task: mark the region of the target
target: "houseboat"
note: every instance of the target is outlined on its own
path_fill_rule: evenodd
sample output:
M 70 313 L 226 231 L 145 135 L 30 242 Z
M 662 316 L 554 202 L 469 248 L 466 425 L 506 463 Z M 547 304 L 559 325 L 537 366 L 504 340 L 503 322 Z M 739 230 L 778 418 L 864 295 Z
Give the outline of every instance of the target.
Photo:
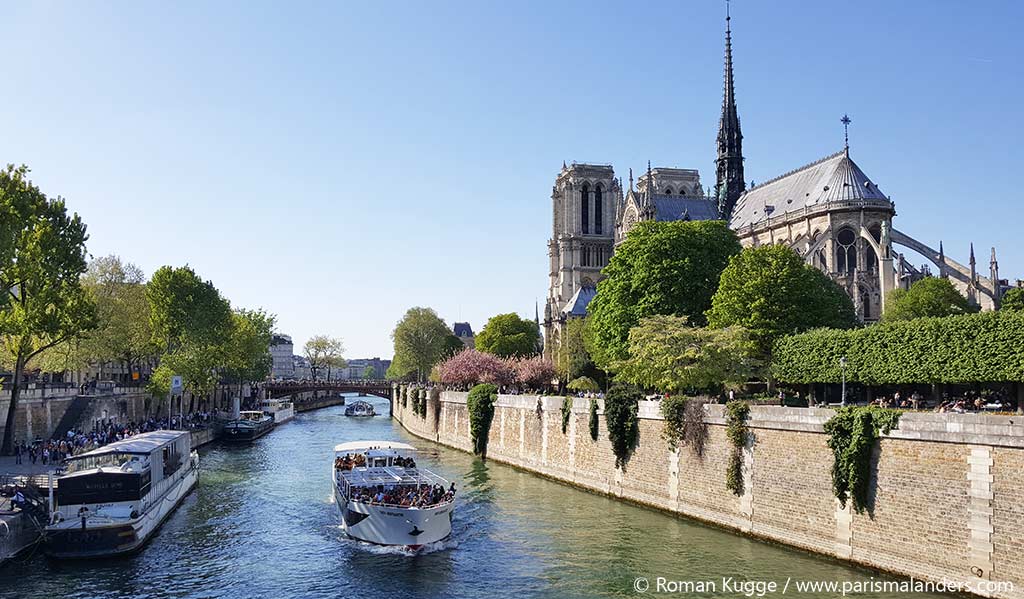
M 56 490 L 51 487 L 49 524 L 44 528 L 44 551 L 55 558 L 82 558 L 105 557 L 137 551 L 150 539 L 164 521 L 180 504 L 197 483 L 199 456 L 191 447 L 191 436 L 189 431 L 158 430 L 134 436 L 67 459 L 67 472 L 56 479 Z
M 443 540 L 450 536 L 455 489 L 449 481 L 425 469 L 418 468 L 414 460 L 415 448 L 404 443 L 389 441 L 358 441 L 337 445 L 332 469 L 333 499 L 339 510 L 342 529 L 351 538 L 373 544 L 404 547 L 415 551 L 425 545 Z
M 228 421 L 223 428 L 222 439 L 229 442 L 251 442 L 271 431 L 274 426 L 274 419 L 262 411 L 240 411 L 238 419 Z
M 294 418 L 295 412 L 293 403 L 289 401 L 277 399 L 266 399 L 261 402 L 260 407 L 263 412 L 271 416 L 275 426 L 282 424 Z

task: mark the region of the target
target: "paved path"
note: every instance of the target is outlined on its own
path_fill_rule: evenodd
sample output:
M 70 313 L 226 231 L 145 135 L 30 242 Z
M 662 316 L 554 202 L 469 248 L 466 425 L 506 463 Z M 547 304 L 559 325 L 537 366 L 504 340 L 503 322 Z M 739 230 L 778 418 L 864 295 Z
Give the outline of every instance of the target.
M 0 474 L 30 475 L 39 474 L 45 474 L 53 471 L 54 465 L 43 465 L 41 459 L 37 459 L 36 463 L 32 464 L 31 460 L 27 456 L 23 456 L 23 464 L 16 464 L 16 458 L 13 456 L 0 456 Z

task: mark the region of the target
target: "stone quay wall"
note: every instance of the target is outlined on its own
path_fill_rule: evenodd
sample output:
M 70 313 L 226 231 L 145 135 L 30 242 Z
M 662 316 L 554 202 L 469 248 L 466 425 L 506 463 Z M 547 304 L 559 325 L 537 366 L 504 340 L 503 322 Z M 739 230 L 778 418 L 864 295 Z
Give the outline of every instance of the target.
M 672 452 L 662 436 L 664 422 L 657 402 L 640 402 L 640 442 L 623 468 L 616 467 L 604 420 L 603 409 L 599 409 L 600 431 L 596 442 L 589 434 L 589 399 L 575 399 L 566 434 L 561 431 L 562 397 L 498 396 L 486 457 L 590 490 L 868 567 L 923 580 L 961 584 L 978 596 L 1024 599 L 1024 420 L 1019 417 L 917 413 L 904 413 L 898 428 L 878 441 L 873 462 L 873 510 L 862 514 L 840 506 L 832 491 L 831 470 L 833 459 L 822 425 L 833 415 L 832 410 L 753 406 L 748 423 L 752 439 L 743 453 L 744 494 L 735 497 L 726 487 L 726 470 L 732 448 L 726 436 L 724 405 L 706 405 L 708 435 L 702 457 L 686 446 Z M 394 417 L 412 434 L 454 448 L 471 451 L 466 393 L 443 392 L 439 401 L 428 400 L 426 418 L 413 414 L 411 401 L 404 408 L 396 395 L 391 402 Z

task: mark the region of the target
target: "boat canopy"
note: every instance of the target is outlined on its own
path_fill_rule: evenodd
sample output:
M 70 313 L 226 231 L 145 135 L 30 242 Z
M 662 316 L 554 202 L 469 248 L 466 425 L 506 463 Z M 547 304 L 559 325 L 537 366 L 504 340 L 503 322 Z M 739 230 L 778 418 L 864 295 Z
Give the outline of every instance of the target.
M 136 435 L 123 440 L 114 442 L 88 452 L 67 458 L 67 461 L 75 461 L 93 457 L 115 454 L 133 454 L 148 455 L 160 447 L 167 445 L 184 436 L 190 436 L 190 431 L 157 430 Z
M 339 444 L 335 448 L 335 453 L 359 453 L 370 450 L 381 449 L 387 449 L 407 451 L 417 451 L 415 448 L 408 444 L 395 441 L 389 441 L 377 440 L 375 441 L 358 441 Z

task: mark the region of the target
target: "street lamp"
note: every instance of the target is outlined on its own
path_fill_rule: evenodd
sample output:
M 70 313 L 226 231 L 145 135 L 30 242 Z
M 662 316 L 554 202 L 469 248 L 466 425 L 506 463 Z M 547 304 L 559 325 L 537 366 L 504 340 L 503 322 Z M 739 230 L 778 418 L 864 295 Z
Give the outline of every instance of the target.
M 841 405 L 842 406 L 846 406 L 846 372 L 847 360 L 845 356 L 842 356 L 839 361 L 841 367 L 842 373 Z

